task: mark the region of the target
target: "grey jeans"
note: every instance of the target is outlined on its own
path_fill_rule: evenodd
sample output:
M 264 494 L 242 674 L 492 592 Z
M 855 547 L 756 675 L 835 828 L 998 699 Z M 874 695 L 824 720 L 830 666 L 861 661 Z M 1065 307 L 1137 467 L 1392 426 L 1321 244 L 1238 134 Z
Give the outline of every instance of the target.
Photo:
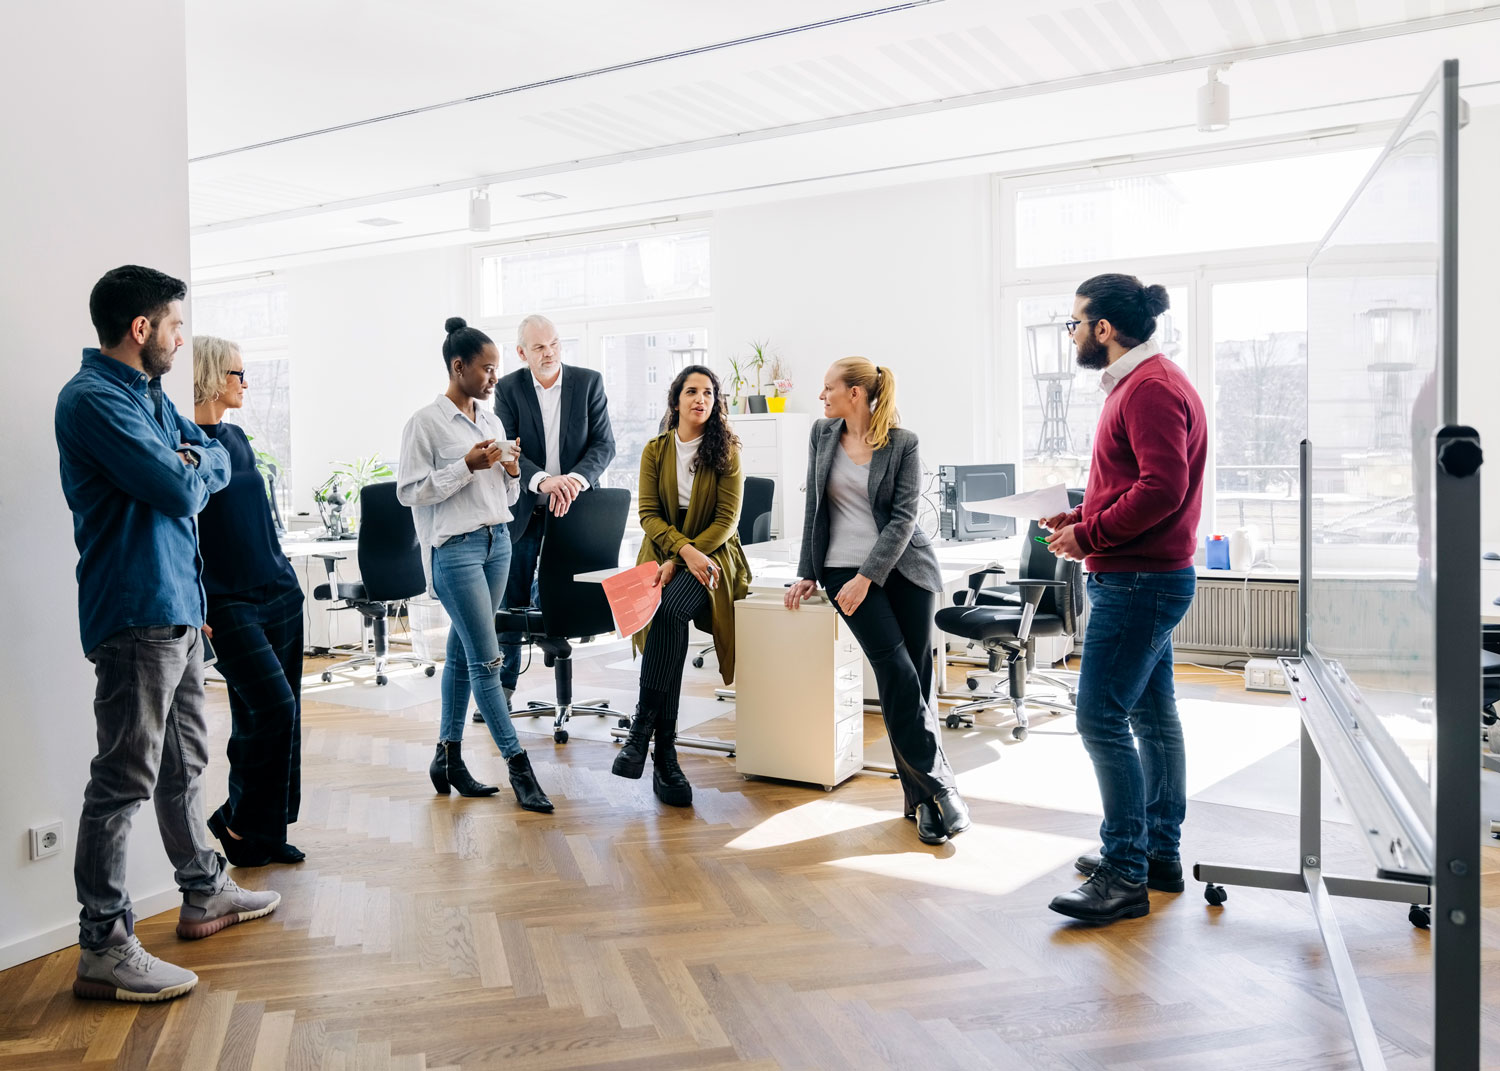
M 133 913 L 125 885 L 127 844 L 133 816 L 145 799 L 153 799 L 163 843 L 181 891 L 219 892 L 225 880 L 224 862 L 207 842 L 201 778 L 207 759 L 207 735 L 203 707 L 203 652 L 200 630 L 185 625 L 128 628 L 111 636 L 87 654 L 96 671 L 95 713 L 98 745 L 85 793 L 75 857 L 75 884 L 80 905 L 80 945 L 87 949 L 103 948 L 116 921 L 123 918 L 126 932 L 133 932 Z

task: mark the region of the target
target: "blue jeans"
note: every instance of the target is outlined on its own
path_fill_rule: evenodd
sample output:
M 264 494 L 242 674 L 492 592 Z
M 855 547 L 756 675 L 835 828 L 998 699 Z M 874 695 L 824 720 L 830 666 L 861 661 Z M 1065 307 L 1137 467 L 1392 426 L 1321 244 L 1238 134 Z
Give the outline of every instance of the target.
M 511 609 L 539 605 L 539 595 L 536 577 L 539 554 L 545 527 L 545 516 L 533 513 L 520 536 L 512 540 L 509 576 L 505 588 L 503 605 Z M 499 637 L 502 656 L 501 682 L 504 687 L 516 689 L 520 672 L 522 634 L 518 632 L 503 632 Z
M 511 549 L 507 526 L 499 524 L 454 537 L 432 551 L 433 588 L 451 621 L 442 680 L 440 741 L 462 741 L 471 689 L 482 716 L 503 757 L 508 759 L 522 752 L 500 682 L 501 659 L 495 629 L 495 616 L 509 571 Z
M 1104 810 L 1101 833 L 1103 862 L 1129 881 L 1140 882 L 1147 878 L 1148 858 L 1177 861 L 1181 826 L 1186 810 L 1185 748 L 1175 701 L 1171 633 L 1191 606 L 1196 584 L 1194 568 L 1161 573 L 1133 572 L 1090 573 L 1086 584 L 1091 606 L 1083 647 L 1076 723 L 1094 765 Z

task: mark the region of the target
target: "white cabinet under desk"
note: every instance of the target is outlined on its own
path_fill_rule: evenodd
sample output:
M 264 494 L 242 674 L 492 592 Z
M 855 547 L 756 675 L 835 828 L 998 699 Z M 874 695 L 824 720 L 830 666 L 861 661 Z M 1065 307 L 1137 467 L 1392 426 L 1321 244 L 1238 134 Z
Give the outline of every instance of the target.
M 853 634 L 827 602 L 806 602 L 795 612 L 786 609 L 779 595 L 754 593 L 736 603 L 736 766 L 741 774 L 815 784 L 831 789 L 859 771 L 864 765 L 863 711 L 864 697 L 862 652 Z

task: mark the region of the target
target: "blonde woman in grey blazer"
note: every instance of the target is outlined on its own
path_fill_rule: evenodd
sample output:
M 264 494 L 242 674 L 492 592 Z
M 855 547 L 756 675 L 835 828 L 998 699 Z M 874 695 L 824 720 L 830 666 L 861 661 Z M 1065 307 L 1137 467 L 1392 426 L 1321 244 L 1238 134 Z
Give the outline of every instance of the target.
M 798 581 L 787 591 L 786 606 L 793 610 L 821 584 L 853 632 L 874 669 L 882 712 L 905 797 L 905 815 L 916 818 L 920 840 L 937 845 L 969 827 L 970 819 L 941 746 L 932 695 L 930 637 L 936 599 L 942 592 L 941 573 L 929 539 L 915 524 L 922 485 L 917 435 L 897 426 L 894 376 L 860 356 L 835 361 L 827 372 L 821 394 L 826 419 L 816 421 L 810 436 L 805 520 Z

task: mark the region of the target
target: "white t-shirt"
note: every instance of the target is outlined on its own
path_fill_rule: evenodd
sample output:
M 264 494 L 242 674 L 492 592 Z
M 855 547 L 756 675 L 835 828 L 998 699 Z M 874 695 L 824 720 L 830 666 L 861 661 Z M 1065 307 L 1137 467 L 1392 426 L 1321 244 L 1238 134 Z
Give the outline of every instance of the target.
M 675 440 L 677 472 L 678 503 L 679 509 L 686 509 L 689 505 L 696 466 L 697 453 L 702 441 L 702 435 L 687 443 L 682 440 L 679 432 Z

